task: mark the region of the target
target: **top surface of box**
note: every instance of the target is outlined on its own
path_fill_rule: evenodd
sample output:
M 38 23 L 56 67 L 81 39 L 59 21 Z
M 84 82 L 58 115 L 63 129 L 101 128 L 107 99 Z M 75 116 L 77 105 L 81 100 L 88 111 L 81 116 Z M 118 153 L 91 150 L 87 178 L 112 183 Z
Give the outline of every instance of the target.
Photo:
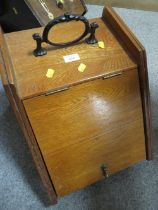
M 98 23 L 99 27 L 96 32 L 97 41 L 103 41 L 105 45 L 105 48 L 100 48 L 97 44 L 89 45 L 84 41 L 72 46 L 64 48 L 59 48 L 43 44 L 43 47 L 48 49 L 48 54 L 41 57 L 35 57 L 32 51 L 36 48 L 36 44 L 31 35 L 37 32 L 41 34 L 44 28 L 33 29 L 5 34 L 5 39 L 7 44 L 9 56 L 12 64 L 11 70 L 13 77 L 13 82 L 16 88 L 16 90 L 20 98 L 24 99 L 43 94 L 52 90 L 56 90 L 61 88 L 68 87 L 84 82 L 94 79 L 99 78 L 112 73 L 136 68 L 136 64 L 128 54 L 116 37 L 102 19 L 99 18 L 90 20 L 90 22 L 94 21 Z M 51 34 L 56 40 L 60 39 L 73 39 L 82 28 L 81 21 L 76 21 L 78 22 L 66 24 L 66 28 L 62 24 L 53 32 Z M 49 79 L 46 75 L 49 69 L 53 69 L 54 73 L 53 77 Z

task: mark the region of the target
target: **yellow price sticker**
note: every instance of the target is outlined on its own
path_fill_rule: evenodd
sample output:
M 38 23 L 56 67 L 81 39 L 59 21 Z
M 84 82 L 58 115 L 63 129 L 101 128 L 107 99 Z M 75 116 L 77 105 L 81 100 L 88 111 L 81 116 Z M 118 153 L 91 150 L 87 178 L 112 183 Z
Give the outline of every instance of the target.
M 53 78 L 55 71 L 54 69 L 48 69 L 47 74 L 46 72 L 46 77 L 49 78 Z
M 105 45 L 103 41 L 99 41 L 98 44 L 99 47 L 103 49 L 105 48 Z
M 81 63 L 78 68 L 79 73 L 80 72 L 84 72 L 86 68 L 86 65 L 82 63 Z

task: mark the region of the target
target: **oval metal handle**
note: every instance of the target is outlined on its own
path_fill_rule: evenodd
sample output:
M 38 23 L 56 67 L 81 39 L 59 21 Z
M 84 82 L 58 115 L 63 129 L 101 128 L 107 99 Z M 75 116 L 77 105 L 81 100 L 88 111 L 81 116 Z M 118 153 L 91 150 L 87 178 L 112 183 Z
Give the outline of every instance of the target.
M 47 54 L 47 50 L 43 48 L 42 47 L 42 43 L 44 42 L 50 45 L 55 46 L 64 47 L 72 45 L 80 41 L 89 34 L 91 35 L 87 38 L 86 39 L 87 44 L 94 44 L 98 42 L 95 36 L 95 32 L 98 27 L 99 27 L 98 24 L 93 22 L 94 23 L 89 24 L 89 21 L 83 16 L 73 14 L 69 14 L 67 13 L 62 16 L 60 16 L 54 19 L 48 23 L 45 27 L 43 32 L 42 37 L 37 33 L 33 34 L 33 39 L 36 41 L 37 45 L 36 49 L 34 51 L 34 55 L 37 56 L 42 56 Z M 49 37 L 49 33 L 52 28 L 56 25 L 60 23 L 73 21 L 73 20 L 77 21 L 81 21 L 84 23 L 85 27 L 85 31 L 77 38 L 76 39 L 69 42 L 63 43 L 55 43 L 50 41 L 48 37 Z

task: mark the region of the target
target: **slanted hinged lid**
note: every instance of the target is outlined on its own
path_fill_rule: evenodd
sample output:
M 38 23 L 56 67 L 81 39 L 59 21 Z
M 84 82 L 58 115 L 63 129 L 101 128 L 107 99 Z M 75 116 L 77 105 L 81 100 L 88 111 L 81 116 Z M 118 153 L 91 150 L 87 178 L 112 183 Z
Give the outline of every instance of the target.
M 82 15 L 86 13 L 87 10 L 84 0 L 33 0 L 35 1 L 29 0 L 25 0 L 26 3 L 30 9 L 36 17 L 42 26 L 45 26 L 50 20 L 59 16 L 62 15 L 67 12 L 69 13 L 78 14 Z
M 48 54 L 41 57 L 35 57 L 33 54 L 36 44 L 31 35 L 37 32 L 41 34 L 44 28 L 33 29 L 5 34 L 5 38 L 12 67 L 12 71 L 14 83 L 17 93 L 21 99 L 25 99 L 45 94 L 50 92 L 72 87 L 81 83 L 100 78 L 104 78 L 108 75 L 132 69 L 136 68 L 137 64 L 133 60 L 109 28 L 104 20 L 100 18 L 91 20 L 89 21 L 98 23 L 99 27 L 96 32 L 96 36 L 99 41 L 103 41 L 105 45 L 103 49 L 98 46 L 98 44 L 90 45 L 84 42 L 65 48 L 57 48 L 43 44 L 43 47 L 48 49 Z M 69 39 L 71 40 L 82 27 L 82 23 L 78 21 L 74 23 L 69 23 L 65 30 L 63 24 L 55 29 L 55 38 L 58 39 L 64 36 L 64 39 Z M 53 69 L 54 73 L 50 79 L 46 75 L 49 69 Z M 79 65 L 83 63 L 84 71 L 79 71 Z M 68 62 L 70 58 L 75 60 L 71 62 Z M 54 38 L 54 33 L 52 31 L 53 36 Z

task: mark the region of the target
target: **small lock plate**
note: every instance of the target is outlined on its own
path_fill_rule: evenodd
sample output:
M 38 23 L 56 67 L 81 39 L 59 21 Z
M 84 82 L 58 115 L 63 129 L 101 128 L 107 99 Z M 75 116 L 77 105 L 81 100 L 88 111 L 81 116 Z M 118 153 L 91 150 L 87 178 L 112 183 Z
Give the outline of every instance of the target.
M 104 177 L 107 178 L 109 177 L 108 172 L 108 168 L 107 164 L 102 164 L 101 167 L 102 172 Z

